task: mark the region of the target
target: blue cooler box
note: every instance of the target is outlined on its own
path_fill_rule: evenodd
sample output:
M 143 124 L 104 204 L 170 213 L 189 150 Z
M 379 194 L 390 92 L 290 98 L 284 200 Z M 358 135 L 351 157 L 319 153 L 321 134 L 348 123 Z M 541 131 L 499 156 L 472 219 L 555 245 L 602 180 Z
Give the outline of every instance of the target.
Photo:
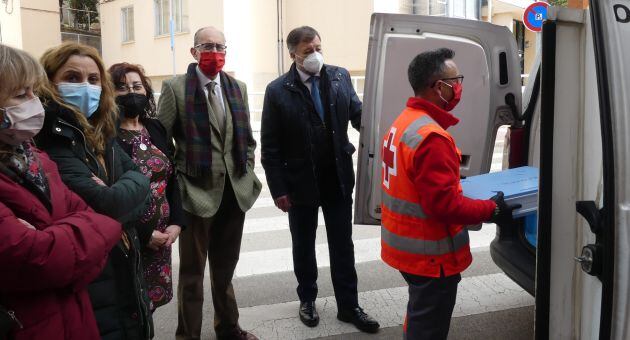
M 468 177 L 468 178 L 461 180 L 464 196 L 476 199 L 489 199 L 499 191 L 503 191 L 505 201 L 510 204 L 520 204 L 523 206 L 513 212 L 513 218 L 525 217 L 525 236 L 527 240 L 531 245 L 536 246 L 537 230 L 537 211 L 538 199 L 539 169 L 532 167 L 526 166 L 497 172 Z

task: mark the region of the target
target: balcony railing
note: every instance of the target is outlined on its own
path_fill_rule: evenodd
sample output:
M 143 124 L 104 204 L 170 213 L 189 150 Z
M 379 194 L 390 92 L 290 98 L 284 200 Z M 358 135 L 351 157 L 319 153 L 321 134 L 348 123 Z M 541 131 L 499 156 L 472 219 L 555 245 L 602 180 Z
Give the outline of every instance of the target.
M 61 26 L 62 30 L 88 32 L 98 34 L 100 34 L 100 24 L 98 12 L 94 11 L 61 7 L 60 12 Z

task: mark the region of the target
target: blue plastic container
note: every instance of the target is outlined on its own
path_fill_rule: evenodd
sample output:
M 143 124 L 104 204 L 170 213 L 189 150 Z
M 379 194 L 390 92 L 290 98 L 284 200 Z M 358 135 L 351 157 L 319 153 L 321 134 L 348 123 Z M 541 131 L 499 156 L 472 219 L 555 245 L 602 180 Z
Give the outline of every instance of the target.
M 533 247 L 537 247 L 537 213 L 532 213 L 534 214 L 529 214 L 524 217 L 524 224 L 525 238 Z

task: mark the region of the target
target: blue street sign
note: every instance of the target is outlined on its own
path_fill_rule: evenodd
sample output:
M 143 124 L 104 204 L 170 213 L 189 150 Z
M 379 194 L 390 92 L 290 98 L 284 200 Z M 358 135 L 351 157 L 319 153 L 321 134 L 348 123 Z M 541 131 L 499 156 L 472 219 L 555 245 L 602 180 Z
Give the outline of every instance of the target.
M 548 3 L 540 1 L 542 2 L 536 2 L 528 6 L 525 11 L 523 15 L 523 22 L 526 27 L 530 30 L 534 32 L 540 32 L 544 21 L 547 17 Z

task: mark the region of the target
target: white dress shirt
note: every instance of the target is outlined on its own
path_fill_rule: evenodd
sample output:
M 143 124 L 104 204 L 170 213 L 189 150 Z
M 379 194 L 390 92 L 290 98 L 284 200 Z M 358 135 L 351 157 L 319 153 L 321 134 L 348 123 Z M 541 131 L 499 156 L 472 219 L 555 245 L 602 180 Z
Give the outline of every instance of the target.
M 307 88 L 309 91 L 310 93 L 312 85 L 310 79 L 312 76 L 296 67 L 299 74 L 300 78 L 303 83 Z M 320 72 L 319 72 L 314 76 L 320 76 Z M 321 87 L 321 82 L 320 84 L 320 89 Z

